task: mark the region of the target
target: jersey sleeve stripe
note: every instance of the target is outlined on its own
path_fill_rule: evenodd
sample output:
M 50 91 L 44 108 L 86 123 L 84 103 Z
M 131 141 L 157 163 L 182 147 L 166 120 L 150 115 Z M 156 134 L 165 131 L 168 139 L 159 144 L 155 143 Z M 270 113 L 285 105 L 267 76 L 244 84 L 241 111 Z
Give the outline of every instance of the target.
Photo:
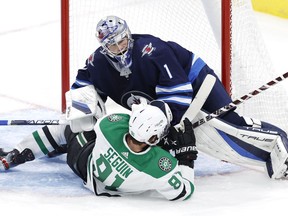
M 188 75 L 188 77 L 191 82 L 192 83 L 196 78 L 199 74 L 202 69 L 206 64 L 203 60 L 196 55 L 193 55 L 193 59 L 190 71 Z
M 185 83 L 173 86 L 168 86 L 170 87 L 157 85 L 156 88 L 156 92 L 157 94 L 164 93 L 170 93 L 172 94 L 176 92 L 193 92 L 192 86 L 190 82 L 187 82 Z
M 194 192 L 195 188 L 193 183 L 189 181 L 190 182 L 190 186 L 191 190 L 190 188 L 190 194 L 188 194 L 184 200 L 186 200 L 190 198 Z
M 58 144 L 56 142 L 52 136 L 47 126 L 44 126 L 42 129 L 49 142 L 51 145 L 55 150 L 59 148 Z
M 71 89 L 75 89 L 80 87 L 89 86 L 87 85 L 92 85 L 91 81 L 90 83 L 89 81 L 76 79 L 76 80 L 73 84 L 71 88 Z
M 186 189 L 185 184 L 182 191 L 176 198 L 169 200 L 171 201 L 175 201 L 180 199 L 185 196 L 187 192 Z
M 173 95 L 175 96 L 160 97 L 157 99 L 165 101 L 167 103 L 173 103 L 178 104 L 184 106 L 189 106 L 192 101 L 192 97 L 178 96 L 177 96 Z

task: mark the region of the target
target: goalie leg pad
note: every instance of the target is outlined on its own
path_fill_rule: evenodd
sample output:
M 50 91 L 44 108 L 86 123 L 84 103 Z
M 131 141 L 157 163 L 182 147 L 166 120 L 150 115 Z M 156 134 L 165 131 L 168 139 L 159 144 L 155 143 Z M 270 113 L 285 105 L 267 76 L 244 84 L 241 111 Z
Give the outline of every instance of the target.
M 215 158 L 235 164 L 240 164 L 241 166 L 254 167 L 258 169 L 260 167 L 262 170 L 265 165 L 265 161 L 261 158 L 254 155 L 263 155 L 263 150 L 257 147 L 251 146 L 243 141 L 239 140 L 236 141 L 232 139 L 230 135 L 206 123 L 199 127 L 195 128 L 196 144 L 198 150 L 207 154 Z M 246 149 L 243 147 L 244 143 L 247 147 Z M 243 144 L 242 146 L 238 143 L 242 142 Z M 267 152 L 267 158 L 269 155 Z M 226 126 L 230 127 L 229 125 Z
M 195 133 L 197 142 L 197 148 L 201 151 L 207 153 L 212 156 L 226 161 L 244 166 L 250 167 L 254 165 L 265 167 L 268 174 L 272 179 L 280 179 L 288 176 L 288 141 L 286 133 L 274 126 L 264 122 L 258 122 L 253 120 L 250 127 L 243 127 L 230 124 L 220 119 L 214 119 L 195 129 Z M 204 114 L 203 113 L 199 118 L 203 118 Z M 243 147 L 245 151 L 243 154 Z
M 224 121 L 216 118 L 196 128 L 195 127 L 196 143 L 197 147 L 199 150 L 219 159 L 251 168 L 251 166 L 257 168 L 261 167 L 262 171 L 266 164 L 266 162 L 270 157 L 270 153 L 274 146 L 279 135 L 277 132 L 267 130 L 263 130 L 260 128 L 244 127 L 231 124 Z M 205 116 L 205 113 L 201 111 L 202 112 L 196 117 L 200 119 Z

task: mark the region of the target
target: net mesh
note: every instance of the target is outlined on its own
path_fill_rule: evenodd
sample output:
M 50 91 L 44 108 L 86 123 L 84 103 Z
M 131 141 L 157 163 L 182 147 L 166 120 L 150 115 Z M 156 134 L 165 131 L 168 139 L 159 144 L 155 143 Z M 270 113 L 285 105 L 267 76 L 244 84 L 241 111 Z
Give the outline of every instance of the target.
M 186 48 L 192 51 L 203 59 L 220 77 L 221 75 L 221 29 L 221 0 L 183 0 L 179 1 L 165 0 L 107 0 L 103 1 L 97 0 L 70 0 L 70 75 L 71 79 L 69 83 L 73 83 L 78 69 L 83 67 L 86 59 L 99 45 L 95 37 L 95 30 L 97 22 L 102 18 L 108 15 L 116 15 L 126 20 L 132 33 L 138 33 L 151 34 L 165 40 L 175 41 Z M 271 63 L 269 55 L 266 49 L 255 19 L 250 0 L 232 0 L 232 70 L 231 74 L 232 84 L 232 98 L 236 99 L 248 93 L 280 75 L 282 72 L 275 72 Z M 253 117 L 276 124 L 288 131 L 287 120 L 286 114 L 288 105 L 285 99 L 287 93 L 282 83 L 258 95 L 241 105 L 237 110 L 241 115 Z

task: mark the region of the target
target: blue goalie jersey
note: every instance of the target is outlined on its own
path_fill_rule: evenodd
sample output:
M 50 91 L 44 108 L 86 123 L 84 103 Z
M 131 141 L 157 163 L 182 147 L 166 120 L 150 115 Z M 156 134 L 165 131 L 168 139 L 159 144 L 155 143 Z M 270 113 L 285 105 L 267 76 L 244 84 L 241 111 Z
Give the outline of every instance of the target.
M 132 65 L 128 68 L 121 68 L 115 60 L 101 53 L 101 47 L 96 50 L 86 61 L 86 66 L 82 69 L 78 70 L 78 74 L 75 82 L 72 86 L 73 89 L 92 84 L 105 102 L 108 96 L 118 104 L 126 108 L 130 109 L 133 103 L 143 97 L 149 101 L 156 99 L 162 100 L 169 104 L 173 115 L 173 120 L 172 124 L 177 124 L 193 99 L 193 88 L 191 83 L 195 80 L 202 68 L 206 65 L 205 62 L 188 50 L 173 42 L 165 42 L 158 38 L 151 35 L 145 35 L 133 34 L 132 37 L 134 41 L 132 53 Z

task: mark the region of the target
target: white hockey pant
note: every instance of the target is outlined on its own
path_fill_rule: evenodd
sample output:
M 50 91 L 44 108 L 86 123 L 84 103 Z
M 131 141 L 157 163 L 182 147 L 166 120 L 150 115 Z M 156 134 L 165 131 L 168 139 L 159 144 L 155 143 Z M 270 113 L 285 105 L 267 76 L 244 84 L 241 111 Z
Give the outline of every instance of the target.
M 249 123 L 249 120 L 254 123 L 251 127 L 240 127 L 215 118 L 205 123 L 199 127 L 195 128 L 196 141 L 198 150 L 218 159 L 250 168 L 259 168 L 264 167 L 270 177 L 274 179 L 278 179 L 286 176 L 288 162 L 288 143 L 286 134 L 280 134 L 276 131 L 267 130 L 261 128 L 261 122 L 255 119 L 245 118 L 246 122 Z M 201 111 L 194 120 L 197 121 L 203 118 L 206 114 Z

